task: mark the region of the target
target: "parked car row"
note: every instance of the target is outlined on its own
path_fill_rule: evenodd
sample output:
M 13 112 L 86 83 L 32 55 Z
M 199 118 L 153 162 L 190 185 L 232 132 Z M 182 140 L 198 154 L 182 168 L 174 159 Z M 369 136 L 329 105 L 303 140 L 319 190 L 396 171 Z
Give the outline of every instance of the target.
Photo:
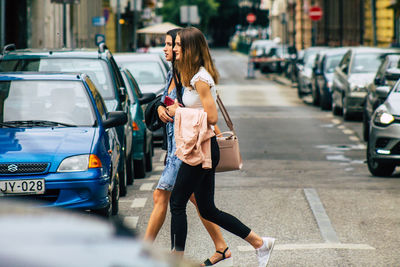
M 0 149 L 0 186 L 1 194 L 8 197 L 35 199 L 41 200 L 45 206 L 55 206 L 93 211 L 108 217 L 118 212 L 118 198 L 127 194 L 127 186 L 133 183 L 134 179 L 145 177 L 145 171 L 152 171 L 153 142 L 152 133 L 145 127 L 143 111 L 145 105 L 153 100 L 160 91 L 161 85 L 165 80 L 168 65 L 161 64 L 160 77 L 150 78 L 151 70 L 157 69 L 152 64 L 154 54 L 141 58 L 141 63 L 136 64 L 136 58 L 127 55 L 120 59 L 126 63 L 119 66 L 103 42 L 96 50 L 85 49 L 39 50 L 16 50 L 14 46 L 6 46 L 0 57 L 0 131 L 2 145 Z M 142 79 L 144 84 L 157 79 L 158 85 L 142 93 Z
M 304 58 L 297 61 L 297 68 L 298 72 L 297 79 L 299 96 L 301 97 L 307 94 L 311 95 L 313 104 L 319 106 L 324 110 L 332 110 L 334 115 L 343 115 L 344 120 L 349 120 L 362 116 L 363 130 L 363 137 L 367 144 L 367 161 L 369 171 L 376 176 L 388 176 L 392 174 L 396 166 L 400 164 L 400 108 L 400 54 L 400 50 L 391 48 L 361 47 L 342 47 L 338 48 L 320 47 L 312 47 L 304 51 Z

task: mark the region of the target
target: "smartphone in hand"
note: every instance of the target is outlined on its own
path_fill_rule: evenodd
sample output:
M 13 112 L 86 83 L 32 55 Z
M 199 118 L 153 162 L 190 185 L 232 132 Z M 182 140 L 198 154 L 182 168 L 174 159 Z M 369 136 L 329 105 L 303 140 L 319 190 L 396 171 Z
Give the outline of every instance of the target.
M 164 102 L 165 105 L 168 106 L 173 105 L 175 101 L 171 98 L 168 96 L 166 96 Z

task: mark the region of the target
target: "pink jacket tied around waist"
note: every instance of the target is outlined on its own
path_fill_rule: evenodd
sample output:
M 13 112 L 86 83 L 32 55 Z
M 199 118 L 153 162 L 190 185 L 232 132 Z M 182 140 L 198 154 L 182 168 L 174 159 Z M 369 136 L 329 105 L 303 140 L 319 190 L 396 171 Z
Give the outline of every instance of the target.
M 193 166 L 202 164 L 202 168 L 207 169 L 212 168 L 211 151 L 211 139 L 215 134 L 207 122 L 207 114 L 203 109 L 185 108 L 177 108 L 174 121 L 175 121 L 174 129 L 176 144 L 176 153 L 177 157 L 187 164 Z

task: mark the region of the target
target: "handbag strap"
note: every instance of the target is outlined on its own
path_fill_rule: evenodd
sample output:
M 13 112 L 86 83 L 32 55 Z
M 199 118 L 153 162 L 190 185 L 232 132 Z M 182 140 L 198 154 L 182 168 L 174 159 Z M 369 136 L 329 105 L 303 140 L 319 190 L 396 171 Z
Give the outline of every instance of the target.
M 230 130 L 236 135 L 235 130 L 234 132 L 233 124 L 227 111 L 219 95 L 217 93 L 217 97 L 216 101 L 222 114 L 227 125 Z

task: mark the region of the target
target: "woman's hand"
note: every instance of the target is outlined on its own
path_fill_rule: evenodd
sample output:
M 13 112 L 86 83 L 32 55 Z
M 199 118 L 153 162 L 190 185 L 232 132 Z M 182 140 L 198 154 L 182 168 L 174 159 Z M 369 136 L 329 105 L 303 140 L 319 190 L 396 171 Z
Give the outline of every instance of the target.
M 167 113 L 168 113 L 170 117 L 174 117 L 176 112 L 176 110 L 179 106 L 178 100 L 176 99 L 175 98 L 174 104 L 166 107 Z
M 173 119 L 168 115 L 167 110 L 164 106 L 159 106 L 157 110 L 159 118 L 165 123 L 169 122 L 173 122 Z

